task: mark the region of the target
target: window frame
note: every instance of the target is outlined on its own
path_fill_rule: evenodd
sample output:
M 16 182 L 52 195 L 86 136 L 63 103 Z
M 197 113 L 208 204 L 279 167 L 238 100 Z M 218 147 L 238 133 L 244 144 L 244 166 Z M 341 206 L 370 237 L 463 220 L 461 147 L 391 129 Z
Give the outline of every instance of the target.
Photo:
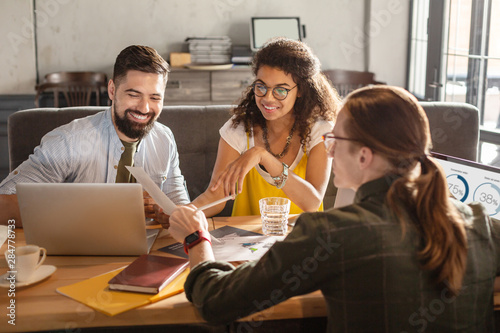
M 450 54 L 448 41 L 450 20 L 449 13 L 451 0 L 410 0 L 410 23 L 408 49 L 407 88 L 420 99 L 430 101 L 444 101 L 447 81 L 447 58 Z M 487 87 L 487 64 L 489 58 L 497 59 L 488 55 L 489 37 L 491 26 L 491 12 L 492 0 L 472 0 L 470 37 L 469 46 L 467 71 L 465 80 L 466 88 L 465 102 L 477 106 L 480 112 L 480 132 L 478 157 L 481 161 L 482 153 L 482 143 L 490 143 L 499 146 L 500 152 L 500 130 L 488 129 L 484 127 L 486 91 Z M 429 11 L 427 21 L 427 54 L 425 68 L 425 96 L 414 92 L 411 80 L 415 77 L 411 72 L 413 67 L 411 56 L 414 51 L 412 47 L 414 38 L 414 33 L 415 19 L 423 19 L 420 17 L 416 17 L 414 9 L 423 1 L 428 1 Z M 424 70 L 418 68 L 414 70 Z

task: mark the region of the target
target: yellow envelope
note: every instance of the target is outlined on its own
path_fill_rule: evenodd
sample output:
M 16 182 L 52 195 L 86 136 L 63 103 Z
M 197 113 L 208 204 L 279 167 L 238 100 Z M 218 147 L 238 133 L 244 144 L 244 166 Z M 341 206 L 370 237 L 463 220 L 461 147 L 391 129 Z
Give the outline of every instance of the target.
M 63 295 L 71 298 L 109 316 L 113 316 L 120 313 L 173 296 L 184 291 L 183 286 L 189 272 L 188 268 L 178 276 L 159 293 L 155 295 L 140 293 L 116 291 L 109 290 L 107 282 L 125 268 L 121 268 L 74 284 L 58 288 L 56 291 Z

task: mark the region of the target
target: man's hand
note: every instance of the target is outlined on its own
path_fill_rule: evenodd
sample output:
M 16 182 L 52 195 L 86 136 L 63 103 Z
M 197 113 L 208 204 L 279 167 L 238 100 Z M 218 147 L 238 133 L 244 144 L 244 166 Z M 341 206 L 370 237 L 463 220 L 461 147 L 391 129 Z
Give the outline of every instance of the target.
M 165 214 L 162 208 L 156 204 L 154 204 L 154 220 L 160 224 L 161 224 L 164 229 L 168 229 L 170 226 L 170 220 L 169 222 L 170 216 L 166 214 Z
M 154 208 L 155 202 L 153 198 L 151 197 L 147 191 L 143 191 L 144 204 L 145 216 L 148 219 L 152 219 L 156 220 L 156 213 Z

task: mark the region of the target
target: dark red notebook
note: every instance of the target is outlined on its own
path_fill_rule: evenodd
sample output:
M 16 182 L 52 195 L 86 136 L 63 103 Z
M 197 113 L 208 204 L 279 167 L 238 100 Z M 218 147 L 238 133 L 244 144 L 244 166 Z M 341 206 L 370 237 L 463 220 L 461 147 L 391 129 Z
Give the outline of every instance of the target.
M 188 264 L 188 260 L 176 258 L 165 257 L 153 255 L 142 255 L 134 261 L 122 271 L 108 282 L 110 290 L 116 290 L 155 294 L 158 293 L 182 272 L 185 270 Z

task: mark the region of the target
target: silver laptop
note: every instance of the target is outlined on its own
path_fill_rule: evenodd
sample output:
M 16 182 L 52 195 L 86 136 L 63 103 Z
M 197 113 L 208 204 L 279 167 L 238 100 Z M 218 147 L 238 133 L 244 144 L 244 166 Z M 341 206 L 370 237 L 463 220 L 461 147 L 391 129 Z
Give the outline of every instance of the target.
M 438 153 L 433 152 L 432 155 L 441 165 L 446 173 L 448 185 L 451 194 L 457 199 L 465 203 L 469 203 L 474 201 L 479 202 L 484 205 L 491 218 L 499 219 L 500 215 L 500 169 L 495 167 Z
M 17 184 L 17 194 L 24 232 L 27 244 L 34 244 L 46 248 L 48 255 L 139 255 L 148 253 L 160 229 L 146 229 L 145 221 L 142 186 L 138 184 L 98 184 L 64 183 L 62 184 Z

